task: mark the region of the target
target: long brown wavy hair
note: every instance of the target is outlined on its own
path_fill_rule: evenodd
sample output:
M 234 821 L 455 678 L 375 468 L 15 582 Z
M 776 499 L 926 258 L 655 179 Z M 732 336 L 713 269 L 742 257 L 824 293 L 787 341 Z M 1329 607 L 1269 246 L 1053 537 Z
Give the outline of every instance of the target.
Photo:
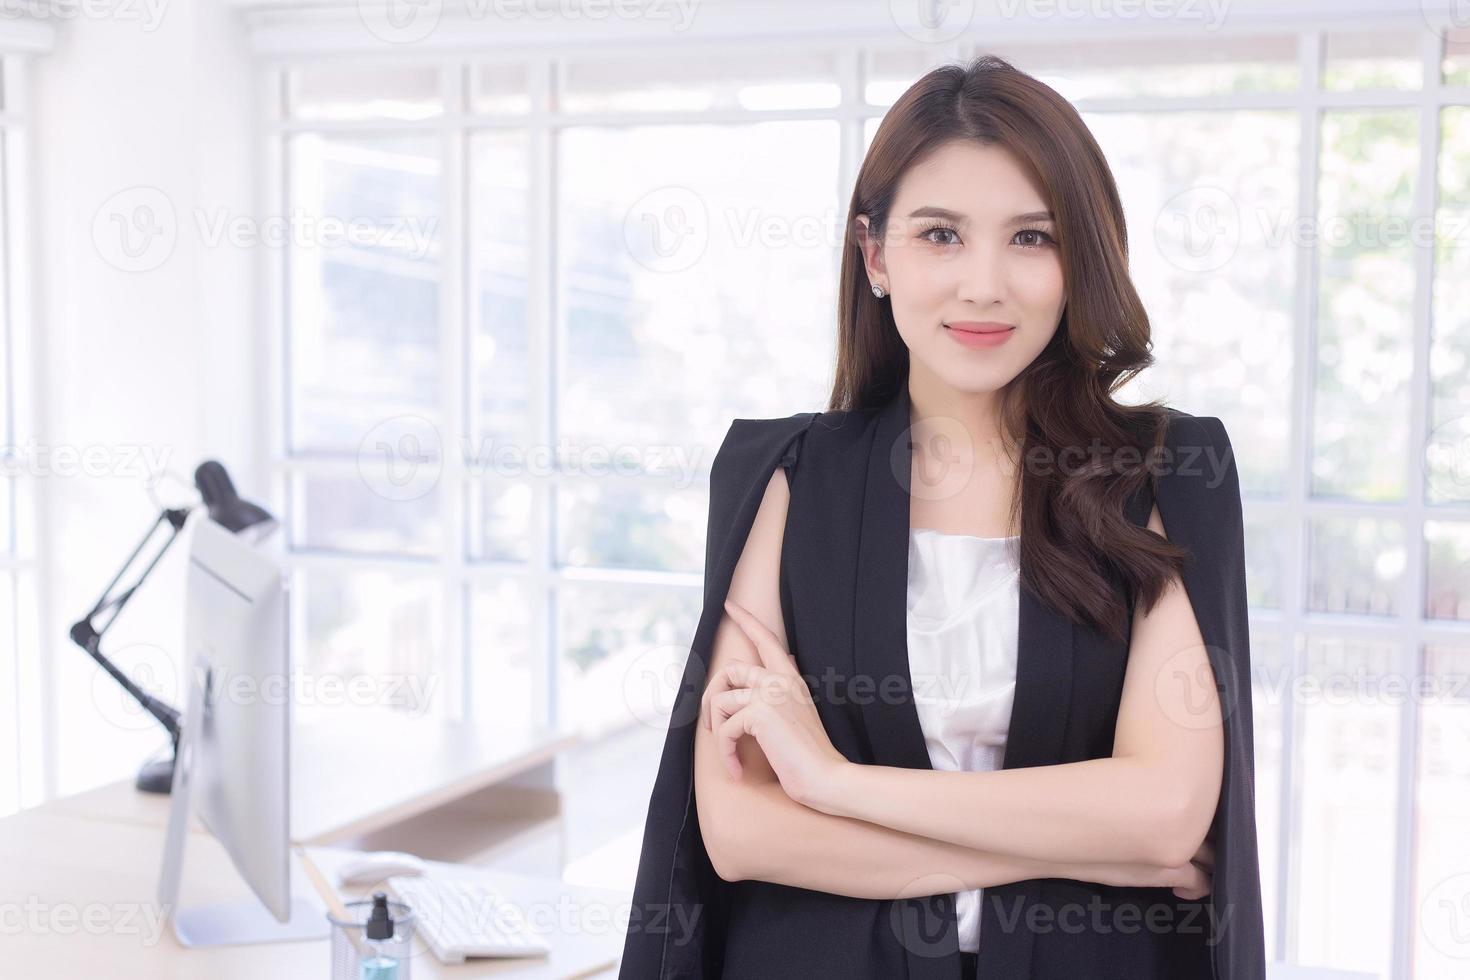
M 888 302 L 872 295 L 857 235 L 859 214 L 869 216 L 869 233 L 882 241 L 900 181 L 909 168 L 943 144 L 958 140 L 1005 146 L 1030 170 L 1054 215 L 1067 299 L 1058 329 L 1048 346 L 999 394 L 1000 424 L 1026 459 L 1071 459 L 1087 446 L 1082 465 L 1018 466 L 1011 520 L 1020 519 L 1020 581 L 1060 614 L 1120 641 L 1127 636 L 1131 598 L 1152 609 L 1188 552 L 1127 519 L 1124 505 L 1154 474 L 1148 466 L 1115 466 L 1116 451 L 1128 446 L 1145 460 L 1162 444 L 1169 416 L 1161 401 L 1126 407 L 1112 398 L 1119 388 L 1153 362 L 1149 318 L 1129 277 L 1124 213 L 1112 173 L 1096 141 L 1072 105 L 1051 88 L 998 57 L 989 54 L 966 65 L 949 64 L 930 71 L 909 88 L 884 117 L 859 172 L 849 210 L 841 268 L 835 377 L 828 410 L 849 411 L 878 408 L 900 392 L 908 380 L 909 352 L 898 331 Z

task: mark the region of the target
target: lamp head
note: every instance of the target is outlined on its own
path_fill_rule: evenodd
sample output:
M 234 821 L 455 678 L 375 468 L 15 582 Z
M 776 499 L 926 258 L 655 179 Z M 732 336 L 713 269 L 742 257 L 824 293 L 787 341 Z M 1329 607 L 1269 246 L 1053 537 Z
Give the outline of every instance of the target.
M 262 537 L 275 527 L 277 520 L 267 511 L 258 505 L 240 498 L 223 465 L 213 460 L 207 460 L 195 469 L 195 482 L 210 518 L 237 535 L 249 529 L 254 537 Z

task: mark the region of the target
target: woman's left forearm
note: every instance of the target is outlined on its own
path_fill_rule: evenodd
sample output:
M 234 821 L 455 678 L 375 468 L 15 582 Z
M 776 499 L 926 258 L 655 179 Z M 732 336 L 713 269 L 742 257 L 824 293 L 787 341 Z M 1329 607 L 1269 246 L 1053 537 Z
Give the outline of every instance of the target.
M 816 809 L 984 851 L 1052 862 L 1109 862 L 1178 866 L 1189 860 L 1179 853 L 1192 849 L 1182 836 L 1179 804 L 1155 768 L 1132 758 L 1111 757 L 1067 764 L 973 772 L 940 771 L 847 763 L 838 767 L 801 802 Z

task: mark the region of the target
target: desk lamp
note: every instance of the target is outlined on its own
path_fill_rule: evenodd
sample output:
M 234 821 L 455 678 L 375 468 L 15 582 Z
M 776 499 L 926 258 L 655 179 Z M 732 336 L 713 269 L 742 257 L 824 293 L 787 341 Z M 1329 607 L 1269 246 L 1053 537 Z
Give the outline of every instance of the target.
M 70 628 L 71 639 L 88 653 L 146 711 L 164 727 L 171 739 L 172 747 L 168 757 L 149 761 L 139 770 L 135 785 L 141 791 L 168 795 L 171 789 L 180 736 L 180 714 L 177 709 L 143 690 L 109 660 L 99 649 L 103 635 L 185 526 L 188 515 L 197 505 L 175 508 L 165 507 L 91 610 Z M 212 459 L 197 466 L 194 479 L 208 517 L 235 534 L 244 534 L 257 542 L 275 528 L 277 522 L 265 509 L 239 497 L 223 465 Z M 132 585 L 115 592 L 116 587 L 155 534 L 165 523 L 172 530 Z M 106 617 L 99 625 L 98 618 L 108 613 Z

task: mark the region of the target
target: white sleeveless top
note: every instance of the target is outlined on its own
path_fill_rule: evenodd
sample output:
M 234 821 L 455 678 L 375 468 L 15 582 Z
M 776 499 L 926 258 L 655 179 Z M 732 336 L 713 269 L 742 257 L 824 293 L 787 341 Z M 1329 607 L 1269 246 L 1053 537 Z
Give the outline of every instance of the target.
M 1019 603 L 1019 537 L 986 538 L 911 527 L 909 549 L 907 638 L 915 704 L 931 763 L 935 770 L 972 771 L 999 769 L 1003 764 L 1015 688 Z M 961 951 L 978 952 L 981 889 L 954 893 Z

